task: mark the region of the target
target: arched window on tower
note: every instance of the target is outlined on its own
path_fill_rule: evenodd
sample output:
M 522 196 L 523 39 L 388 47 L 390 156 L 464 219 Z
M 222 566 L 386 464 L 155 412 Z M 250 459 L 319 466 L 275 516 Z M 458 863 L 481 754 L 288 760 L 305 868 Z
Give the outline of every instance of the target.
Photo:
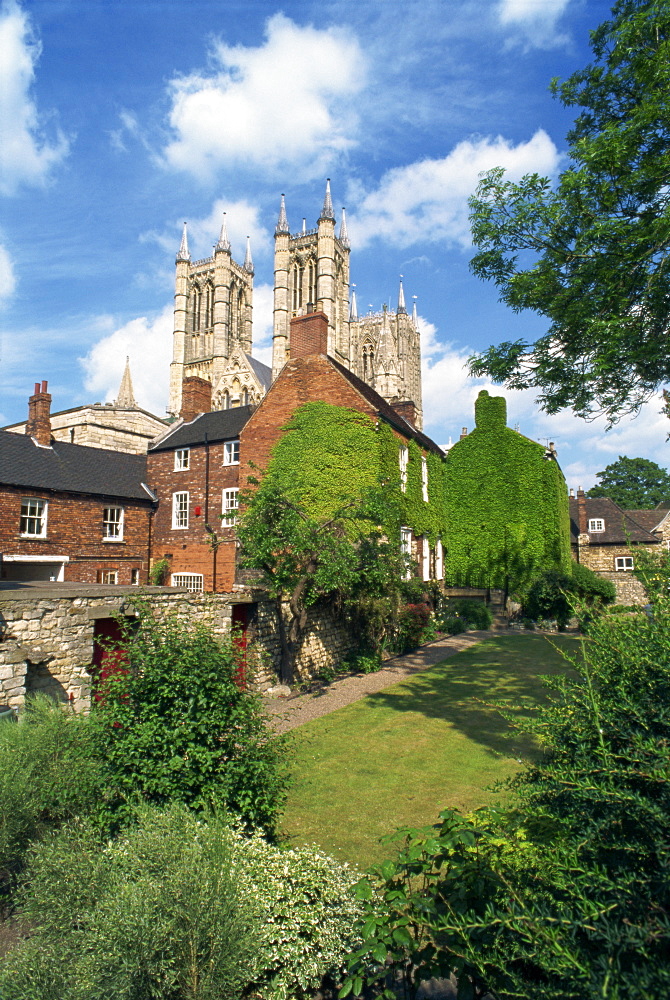
M 310 260 L 308 267 L 308 288 L 307 301 L 314 309 L 316 306 L 316 272 L 314 260 Z
M 368 382 L 373 376 L 374 354 L 374 348 L 372 342 L 366 339 L 362 349 L 362 361 L 363 379 Z
M 191 314 L 192 320 L 192 331 L 195 333 L 200 331 L 201 327 L 201 315 L 202 293 L 199 285 L 194 284 L 192 288 L 192 310 Z
M 214 288 L 212 282 L 208 281 L 205 288 L 205 320 L 204 322 L 205 328 L 209 330 L 213 327 L 214 299 Z
M 237 298 L 237 320 L 236 339 L 240 340 L 244 338 L 244 333 L 246 314 L 246 297 L 244 288 L 240 288 Z

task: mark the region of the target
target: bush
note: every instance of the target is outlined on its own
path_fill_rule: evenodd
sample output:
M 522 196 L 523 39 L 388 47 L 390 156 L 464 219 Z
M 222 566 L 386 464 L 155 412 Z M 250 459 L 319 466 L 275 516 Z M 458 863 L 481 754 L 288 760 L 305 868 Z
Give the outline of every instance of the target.
M 127 668 L 108 678 L 92 717 L 115 797 L 108 819 L 121 821 L 135 795 L 161 805 L 177 800 L 196 810 L 225 807 L 241 816 L 246 824 L 272 832 L 284 797 L 288 776 L 285 738 L 272 733 L 262 710 L 260 696 L 238 687 L 239 653 L 232 637 L 218 641 L 205 626 L 172 618 L 158 623 L 145 613 L 136 632 L 126 634 Z
M 603 580 L 592 571 L 580 564 L 573 563 L 571 575 L 567 576 L 556 571 L 549 571 L 534 581 L 522 603 L 522 614 L 534 620 L 543 619 L 556 620 L 561 628 L 565 626 L 578 608 L 582 619 L 588 621 L 605 605 L 613 603 L 616 593 L 614 586 L 610 581 Z
M 441 625 L 442 629 L 450 635 L 457 635 L 467 631 L 467 624 L 460 618 L 456 616 L 447 616 L 442 619 Z
M 233 874 L 227 826 L 217 819 L 203 824 L 183 807 L 175 806 L 164 812 L 144 806 L 136 816 L 137 824 L 117 840 L 103 846 L 92 825 L 79 821 L 37 847 L 24 912 L 35 927 L 30 938 L 8 954 L 0 978 L 2 1000 L 105 1000 L 109 997 L 145 1000 L 238 1000 L 255 961 L 258 931 L 249 901 L 237 888 Z
M 258 832 L 248 837 L 222 817 L 199 818 L 179 804 L 163 810 L 144 804 L 135 815 L 136 825 L 115 841 L 104 845 L 91 825 L 79 821 L 43 843 L 35 851 L 31 879 L 25 894 L 26 914 L 35 926 L 31 936 L 10 954 L 0 975 L 0 995 L 6 1000 L 106 1000 L 110 997 L 132 1000 L 235 1000 L 249 992 L 268 1000 L 284 1000 L 317 990 L 324 976 L 341 968 L 347 950 L 356 945 L 353 928 L 361 911 L 352 887 L 359 875 L 311 849 L 283 850 L 266 842 Z
M 487 605 L 480 601 L 465 599 L 450 599 L 447 604 L 445 612 L 449 615 L 456 615 L 462 619 L 470 628 L 486 630 L 490 628 L 493 621 L 493 615 L 490 609 Z
M 39 837 L 47 830 L 80 813 L 97 809 L 106 786 L 103 763 L 97 758 L 94 736 L 85 718 L 74 715 L 65 708 L 42 696 L 29 700 L 18 722 L 0 721 L 0 878 L 4 881 L 18 867 L 30 841 Z
M 407 604 L 400 611 L 397 622 L 398 644 L 401 652 L 409 651 L 416 648 L 420 643 L 422 635 L 430 619 L 430 608 L 425 604 Z

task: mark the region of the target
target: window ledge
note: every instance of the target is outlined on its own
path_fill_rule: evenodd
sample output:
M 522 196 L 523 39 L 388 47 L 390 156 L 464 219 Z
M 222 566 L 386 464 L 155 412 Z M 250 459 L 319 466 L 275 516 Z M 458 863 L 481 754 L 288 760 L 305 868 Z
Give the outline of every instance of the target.
M 115 538 L 103 537 L 102 541 L 104 545 L 105 544 L 127 544 L 123 538 Z

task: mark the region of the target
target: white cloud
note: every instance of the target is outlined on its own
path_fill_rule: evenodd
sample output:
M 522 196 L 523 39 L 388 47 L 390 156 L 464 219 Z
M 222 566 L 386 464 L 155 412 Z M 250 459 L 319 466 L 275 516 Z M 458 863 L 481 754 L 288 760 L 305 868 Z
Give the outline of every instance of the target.
M 175 136 L 163 152 L 169 166 L 190 172 L 202 179 L 211 179 L 222 166 L 237 162 L 271 171 L 285 171 L 288 165 L 299 165 L 302 179 L 321 174 L 334 157 L 352 147 L 357 121 L 353 100 L 365 83 L 365 59 L 357 40 L 349 31 L 335 27 L 322 30 L 310 26 L 300 27 L 279 12 L 267 21 L 265 43 L 258 47 L 230 46 L 219 40 L 211 53 L 217 69 L 210 74 L 195 73 L 173 79 L 170 84 L 172 104 L 169 120 Z
M 557 23 L 568 7 L 570 0 L 500 0 L 498 11 L 499 22 L 504 28 L 511 29 L 517 33 L 517 40 L 526 47 L 549 48 L 565 45 L 569 37 L 558 30 Z
M 352 241 L 359 248 L 377 238 L 396 245 L 404 246 L 429 241 L 445 241 L 465 247 L 470 245 L 467 199 L 476 189 L 480 173 L 499 165 L 505 168 L 509 179 L 517 180 L 526 173 L 553 174 L 557 171 L 559 160 L 558 150 L 546 132 L 540 129 L 526 142 L 515 146 L 500 136 L 475 138 L 462 141 L 443 159 L 428 159 L 390 170 L 383 175 L 376 191 L 365 192 L 356 184 L 349 189 L 349 200 L 359 203 L 347 223 Z
M 15 289 L 16 281 L 12 261 L 8 252 L 4 246 L 0 245 L 0 303 L 5 300 L 11 297 Z
M 231 244 L 233 259 L 240 263 L 244 261 L 246 250 L 246 237 L 250 238 L 253 258 L 266 256 L 272 247 L 270 232 L 259 222 L 259 208 L 245 200 L 231 201 L 224 198 L 219 198 L 214 201 L 208 214 L 200 218 L 171 221 L 169 230 L 161 232 L 147 231 L 140 236 L 140 242 L 155 242 L 169 255 L 174 256 L 180 244 L 182 235 L 183 221 L 187 221 L 189 251 L 193 260 L 212 256 L 212 248 L 219 238 L 224 210 L 226 213 L 226 227 Z
M 0 194 L 13 195 L 21 184 L 38 185 L 45 182 L 52 167 L 67 154 L 69 147 L 66 137 L 58 129 L 53 142 L 46 141 L 41 131 L 39 114 L 30 92 L 42 46 L 33 34 L 29 17 L 14 0 L 8 0 L 0 10 L 0 108 Z
M 441 445 L 457 440 L 462 427 L 474 428 L 474 403 L 479 392 L 486 388 L 492 395 L 503 396 L 507 399 L 509 427 L 518 427 L 521 433 L 544 444 L 554 442 L 558 452 L 559 461 L 569 486 L 588 489 L 596 483 L 596 473 L 621 456 L 649 458 L 665 468 L 669 465 L 667 437 L 670 432 L 670 421 L 660 413 L 662 400 L 659 395 L 645 405 L 637 417 L 625 417 L 608 432 L 604 417 L 588 423 L 567 410 L 555 415 L 549 415 L 539 410 L 533 390 L 513 391 L 497 386 L 482 378 L 473 378 L 468 375 L 466 364 L 470 350 L 437 340 L 435 327 L 420 317 L 423 363 L 423 407 L 426 432 Z
M 78 359 L 85 372 L 84 384 L 86 391 L 93 394 L 96 400 L 112 401 L 117 395 L 127 356 L 129 357 L 135 398 L 140 406 L 160 416 L 164 414 L 167 401 L 169 382 L 169 366 L 172 359 L 173 305 L 169 303 L 162 312 L 152 318 L 140 317 L 132 320 L 105 336 L 94 345 L 85 357 Z

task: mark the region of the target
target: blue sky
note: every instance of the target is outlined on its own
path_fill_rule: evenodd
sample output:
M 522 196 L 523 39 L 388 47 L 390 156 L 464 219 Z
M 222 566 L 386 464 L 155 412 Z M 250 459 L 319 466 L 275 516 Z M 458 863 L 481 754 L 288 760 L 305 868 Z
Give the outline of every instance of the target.
M 36 0 L 0 3 L 0 424 L 22 420 L 33 383 L 47 378 L 55 409 L 114 398 L 128 354 L 139 404 L 163 414 L 167 398 L 174 260 L 185 219 L 193 258 L 210 255 L 225 210 L 235 259 L 243 260 L 245 237 L 250 235 L 256 272 L 254 354 L 269 361 L 273 232 L 282 191 L 292 230 L 316 224 L 328 175 L 335 205 L 346 206 L 359 311 L 396 304 L 399 274 L 408 297 L 416 295 L 423 328 L 425 422 L 427 431 L 441 444 L 473 424 L 473 401 L 485 381 L 468 379 L 463 367 L 468 354 L 498 341 L 538 335 L 546 328 L 542 317 L 514 314 L 497 302 L 496 290 L 471 276 L 466 202 L 482 170 L 502 164 L 514 178 L 531 171 L 555 176 L 563 161 L 570 116 L 547 92 L 552 76 L 565 77 L 591 60 L 587 32 L 609 16 L 609 4 L 595 0 L 324 0 L 276 4 L 259 0 Z M 667 423 L 656 400 L 606 434 L 602 423 L 585 423 L 566 412 L 550 418 L 538 411 L 531 392 L 508 393 L 509 424 L 538 440 L 554 440 L 570 486 L 592 486 L 596 472 L 621 454 L 648 457 L 667 467 Z

